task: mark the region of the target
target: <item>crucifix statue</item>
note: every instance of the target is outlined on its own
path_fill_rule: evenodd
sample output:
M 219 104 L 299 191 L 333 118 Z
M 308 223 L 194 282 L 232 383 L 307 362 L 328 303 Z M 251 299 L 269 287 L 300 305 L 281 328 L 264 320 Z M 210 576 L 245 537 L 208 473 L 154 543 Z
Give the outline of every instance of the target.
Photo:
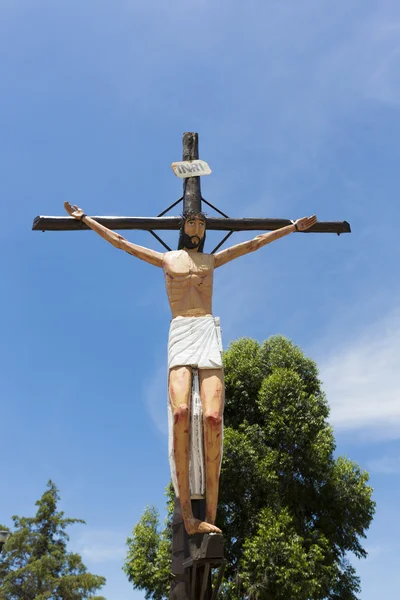
M 213 254 L 203 253 L 206 231 L 206 216 L 202 213 L 191 210 L 183 213 L 178 250 L 161 253 L 135 244 L 86 215 L 82 209 L 65 202 L 64 206 L 69 215 L 81 221 L 114 246 L 152 265 L 163 269 L 167 293 L 172 315 L 168 345 L 168 362 L 169 376 L 168 380 L 169 400 L 173 418 L 173 446 L 175 469 L 173 477 L 179 499 L 187 534 L 221 532 L 214 524 L 216 518 L 220 467 L 222 454 L 222 423 L 224 399 L 224 383 L 222 363 L 222 351 L 219 321 L 212 313 L 213 276 L 216 269 L 246 254 L 260 249 L 264 246 L 295 231 L 305 231 L 317 222 L 315 216 L 302 218 L 285 227 L 261 235 Z M 206 516 L 203 522 L 193 516 L 190 497 L 196 494 L 196 490 L 190 490 L 189 465 L 189 428 L 193 369 L 198 370 L 199 387 L 202 406 L 204 435 Z
M 165 212 L 176 205 L 178 201 L 157 217 L 89 217 L 79 206 L 63 203 L 69 217 L 36 217 L 33 228 L 38 230 L 91 229 L 117 248 L 156 267 L 163 269 L 167 293 L 172 315 L 168 344 L 168 379 L 171 475 L 178 500 L 187 534 L 222 533 L 215 525 L 217 509 L 223 433 L 224 381 L 222 361 L 222 347 L 219 320 L 212 312 L 213 278 L 215 270 L 240 257 L 294 232 L 349 232 L 350 228 L 347 222 L 318 223 L 315 216 L 301 218 L 295 221 L 280 219 L 231 219 L 202 198 L 200 188 L 201 167 L 190 169 L 190 164 L 198 163 L 198 138 L 196 133 L 185 133 L 183 139 L 183 162 L 180 172 L 184 174 L 183 217 L 164 217 Z M 148 229 L 163 245 L 167 251 L 161 252 L 132 243 L 113 229 Z M 220 246 L 235 230 L 269 230 L 247 241 L 219 250 Z M 204 246 L 207 229 L 229 230 L 228 234 L 212 253 L 204 253 Z M 180 229 L 178 247 L 173 251 L 154 233 L 153 229 Z M 193 515 L 191 500 L 206 497 L 205 515 L 201 519 Z M 210 218 L 202 212 L 202 200 L 221 214 L 223 218 Z

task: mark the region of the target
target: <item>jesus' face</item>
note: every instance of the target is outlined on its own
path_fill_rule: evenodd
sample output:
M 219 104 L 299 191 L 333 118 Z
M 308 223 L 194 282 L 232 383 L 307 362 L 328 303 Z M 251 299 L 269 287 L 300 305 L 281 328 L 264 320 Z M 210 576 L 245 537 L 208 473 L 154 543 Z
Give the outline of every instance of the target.
M 201 246 L 205 236 L 206 224 L 204 218 L 195 216 L 189 216 L 186 220 L 184 226 L 184 236 L 183 245 L 185 249 L 198 251 L 200 246 Z

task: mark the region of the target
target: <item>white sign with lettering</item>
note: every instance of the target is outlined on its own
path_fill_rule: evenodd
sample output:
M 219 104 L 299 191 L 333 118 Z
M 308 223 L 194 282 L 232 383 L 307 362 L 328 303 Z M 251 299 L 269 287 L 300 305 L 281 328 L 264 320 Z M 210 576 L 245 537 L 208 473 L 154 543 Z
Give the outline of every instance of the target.
M 176 176 L 180 178 L 185 178 L 197 176 L 208 175 L 212 172 L 209 166 L 205 161 L 201 160 L 194 160 L 192 161 L 187 161 L 173 162 L 171 166 Z

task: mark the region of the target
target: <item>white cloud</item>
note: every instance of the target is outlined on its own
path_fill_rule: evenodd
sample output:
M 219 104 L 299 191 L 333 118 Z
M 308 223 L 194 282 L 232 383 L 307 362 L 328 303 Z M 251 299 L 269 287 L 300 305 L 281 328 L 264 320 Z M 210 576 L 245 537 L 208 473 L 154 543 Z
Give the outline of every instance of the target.
M 331 409 L 331 421 L 337 430 L 365 430 L 384 437 L 400 437 L 400 395 L 399 386 L 400 362 L 400 312 L 395 312 L 366 329 L 362 334 L 334 347 L 330 355 L 320 362 L 320 373 Z
M 391 474 L 400 473 L 400 456 L 383 456 L 383 457 L 369 461 L 367 465 L 369 470 L 379 473 L 384 474 Z
M 93 530 L 86 531 L 80 536 L 76 542 L 76 551 L 82 555 L 84 562 L 87 561 L 94 563 L 100 563 L 114 561 L 120 561 L 124 558 L 126 553 L 125 540 L 126 536 L 119 532 L 112 530 Z
M 167 411 L 168 403 L 167 374 L 167 368 L 166 359 L 164 364 L 155 369 L 155 374 L 150 383 L 147 382 L 143 392 L 145 399 L 147 410 L 150 417 L 158 432 L 164 436 L 168 436 L 168 428 Z
M 370 562 L 375 559 L 392 550 L 392 548 L 378 544 L 367 544 L 365 548 L 366 551 L 368 555 L 366 559 Z

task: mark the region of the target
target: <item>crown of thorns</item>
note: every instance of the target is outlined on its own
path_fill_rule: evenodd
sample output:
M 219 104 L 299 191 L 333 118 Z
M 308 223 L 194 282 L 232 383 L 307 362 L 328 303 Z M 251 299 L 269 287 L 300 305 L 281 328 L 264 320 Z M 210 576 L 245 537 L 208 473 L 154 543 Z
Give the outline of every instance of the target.
M 182 225 L 190 218 L 198 218 L 204 221 L 206 221 L 207 218 L 206 213 L 200 211 L 200 212 L 193 210 L 187 210 L 189 211 L 184 211 L 181 215 L 181 225 Z

